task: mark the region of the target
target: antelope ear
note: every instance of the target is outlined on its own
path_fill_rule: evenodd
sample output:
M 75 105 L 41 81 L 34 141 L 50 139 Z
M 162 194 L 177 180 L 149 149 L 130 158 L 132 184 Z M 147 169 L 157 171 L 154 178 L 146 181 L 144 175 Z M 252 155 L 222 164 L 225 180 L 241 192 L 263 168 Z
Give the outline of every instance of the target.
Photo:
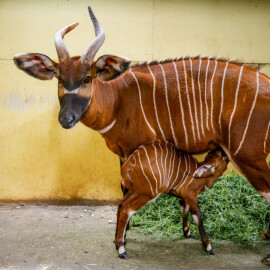
M 47 56 L 42 54 L 34 53 L 19 53 L 15 55 L 13 59 L 16 66 L 20 69 L 24 71 L 31 76 L 41 80 L 47 80 L 51 79 L 56 76 L 57 76 L 58 68 L 59 64 L 53 61 Z
M 104 55 L 100 57 L 99 57 L 95 64 L 96 72 L 97 76 L 101 79 L 105 81 L 108 81 L 113 79 L 117 77 L 126 71 L 129 67 L 131 62 L 129 58 L 112 55 Z
M 214 175 L 215 171 L 215 165 L 203 165 L 200 167 L 194 172 L 193 177 L 194 178 L 204 178 Z

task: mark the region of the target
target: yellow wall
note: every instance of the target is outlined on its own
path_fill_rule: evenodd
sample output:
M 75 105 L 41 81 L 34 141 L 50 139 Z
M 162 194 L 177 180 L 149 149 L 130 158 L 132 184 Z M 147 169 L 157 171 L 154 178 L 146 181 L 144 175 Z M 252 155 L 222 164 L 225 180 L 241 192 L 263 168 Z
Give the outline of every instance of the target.
M 107 149 L 101 136 L 80 124 L 71 130 L 63 130 L 58 123 L 57 118 L 59 107 L 57 97 L 57 81 L 39 81 L 18 70 L 12 62 L 13 55 L 19 52 L 37 52 L 46 54 L 57 61 L 53 39 L 55 32 L 64 26 L 75 21 L 81 22 L 79 26 L 64 38 L 71 55 L 80 55 L 95 35 L 87 11 L 87 6 L 91 5 L 106 33 L 106 41 L 97 56 L 107 53 L 126 56 L 135 61 L 140 61 L 187 55 L 204 55 L 228 57 L 256 63 L 270 63 L 270 1 L 173 1 L 143 0 L 139 1 L 109 0 L 92 1 L 88 0 L 49 0 L 45 1 L 29 0 L 0 0 L 0 115 L 1 119 L 0 140 L 0 200 L 36 200 L 80 198 L 91 199 L 113 200 L 121 198 L 119 166 L 118 158 Z M 270 75 L 270 68 L 268 64 L 263 70 Z

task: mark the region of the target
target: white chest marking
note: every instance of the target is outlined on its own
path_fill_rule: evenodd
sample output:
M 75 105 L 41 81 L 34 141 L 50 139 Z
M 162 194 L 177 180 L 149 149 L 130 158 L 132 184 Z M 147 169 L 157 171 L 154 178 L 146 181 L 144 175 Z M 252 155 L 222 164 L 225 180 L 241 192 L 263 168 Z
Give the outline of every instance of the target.
M 75 89 L 70 91 L 64 88 L 64 94 L 78 94 L 79 88 L 77 88 Z
M 104 128 L 100 130 L 96 130 L 101 134 L 104 134 L 108 132 L 114 125 L 116 121 L 116 118 L 111 124 Z

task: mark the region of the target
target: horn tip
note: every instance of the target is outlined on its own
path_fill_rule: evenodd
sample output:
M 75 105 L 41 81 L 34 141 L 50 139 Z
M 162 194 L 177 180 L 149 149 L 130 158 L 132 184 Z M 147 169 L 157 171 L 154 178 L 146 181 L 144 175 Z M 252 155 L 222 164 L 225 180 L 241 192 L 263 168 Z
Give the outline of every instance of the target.
M 68 26 L 68 32 L 74 29 L 79 23 L 80 22 L 75 22 L 73 23 Z
M 93 11 L 91 7 L 89 5 L 88 8 L 89 14 L 91 18 L 95 18 L 94 12 Z

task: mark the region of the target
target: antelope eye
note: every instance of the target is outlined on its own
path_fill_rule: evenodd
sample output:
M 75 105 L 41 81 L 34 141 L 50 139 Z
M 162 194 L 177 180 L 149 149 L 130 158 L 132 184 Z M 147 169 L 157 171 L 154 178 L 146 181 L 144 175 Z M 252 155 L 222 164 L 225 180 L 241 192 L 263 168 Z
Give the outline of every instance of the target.
M 90 76 L 86 76 L 83 82 L 85 83 L 89 83 L 91 79 L 91 77 Z

